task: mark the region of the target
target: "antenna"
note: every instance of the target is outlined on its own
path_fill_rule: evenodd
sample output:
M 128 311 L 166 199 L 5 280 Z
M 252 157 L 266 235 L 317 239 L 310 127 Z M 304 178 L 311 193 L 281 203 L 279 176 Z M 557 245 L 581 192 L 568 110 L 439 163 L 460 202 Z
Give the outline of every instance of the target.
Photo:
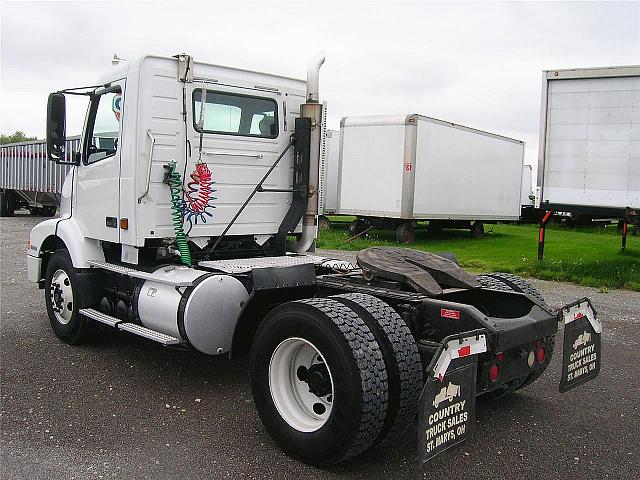
M 201 98 L 200 115 L 198 125 L 200 130 L 199 143 L 199 150 L 198 163 L 202 163 L 202 156 L 203 136 L 204 128 L 205 108 L 207 92 L 206 87 L 205 81 L 203 79 L 201 93 Z

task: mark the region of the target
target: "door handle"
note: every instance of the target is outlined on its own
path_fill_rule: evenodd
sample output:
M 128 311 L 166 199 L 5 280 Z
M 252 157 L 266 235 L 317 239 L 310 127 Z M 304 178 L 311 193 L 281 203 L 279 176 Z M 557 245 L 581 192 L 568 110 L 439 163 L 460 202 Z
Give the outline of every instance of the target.
M 139 205 L 143 199 L 148 195 L 150 186 L 150 179 L 152 163 L 153 151 L 154 153 L 155 139 L 150 131 L 152 130 L 147 130 L 147 134 L 151 140 L 151 144 L 150 149 L 148 165 L 146 179 L 146 184 L 144 192 L 137 200 Z

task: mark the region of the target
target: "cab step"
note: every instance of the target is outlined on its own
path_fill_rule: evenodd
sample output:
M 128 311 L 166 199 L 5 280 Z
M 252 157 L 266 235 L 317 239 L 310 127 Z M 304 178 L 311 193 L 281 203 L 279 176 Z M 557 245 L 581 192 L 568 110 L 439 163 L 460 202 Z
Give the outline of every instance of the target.
M 97 310 L 89 308 L 79 309 L 79 313 L 87 317 L 115 328 L 132 333 L 139 336 L 158 342 L 166 346 L 180 344 L 181 340 L 172 336 L 155 331 L 134 323 L 126 322 L 118 318 L 106 314 Z

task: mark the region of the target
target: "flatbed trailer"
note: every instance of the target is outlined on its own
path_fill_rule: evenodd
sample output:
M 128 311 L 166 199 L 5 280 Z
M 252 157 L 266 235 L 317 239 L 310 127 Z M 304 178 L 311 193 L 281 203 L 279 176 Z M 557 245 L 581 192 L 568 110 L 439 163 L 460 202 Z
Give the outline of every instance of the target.
M 372 248 L 358 252 L 356 265 L 308 253 L 316 239 L 323 130 L 323 104 L 319 102 L 318 79 L 324 55 L 311 60 L 306 81 L 197 62 L 186 53 L 171 57 L 147 56 L 115 67 L 92 87 L 63 90 L 50 94 L 47 112 L 47 155 L 56 164 L 72 164 L 63 189 L 60 217 L 39 223 L 31 232 L 27 256 L 28 278 L 42 287 L 51 328 L 61 341 L 78 346 L 105 327 L 140 336 L 170 348 L 190 349 L 209 355 L 237 355 L 243 350 L 250 351 L 253 398 L 264 427 L 283 451 L 302 462 L 320 466 L 332 465 L 398 439 L 418 419 L 419 457 L 425 461 L 464 440 L 472 429 L 476 395 L 499 398 L 534 382 L 547 368 L 556 346 L 557 323 L 564 322 L 566 370 L 559 386 L 567 390 L 597 376 L 600 363 L 600 324 L 588 298 L 553 311 L 529 282 L 507 274 L 471 275 L 447 257 L 408 249 Z M 66 95 L 86 95 L 89 107 L 79 152 L 68 157 L 65 136 Z M 571 357 L 588 351 L 585 373 Z
M 33 216 L 54 216 L 58 207 L 65 178 L 70 169 L 70 165 L 58 165 L 47 160 L 45 140 L 38 140 L 0 145 L 0 216 L 11 216 L 17 210 L 21 208 L 27 208 Z M 73 151 L 79 151 L 80 137 L 68 137 L 66 149 L 70 156 Z

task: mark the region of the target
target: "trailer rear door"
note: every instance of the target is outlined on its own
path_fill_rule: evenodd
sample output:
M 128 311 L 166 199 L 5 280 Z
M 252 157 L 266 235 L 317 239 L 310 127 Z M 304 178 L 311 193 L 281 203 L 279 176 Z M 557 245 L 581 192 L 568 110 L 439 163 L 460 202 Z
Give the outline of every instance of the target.
M 558 79 L 545 77 L 546 99 L 546 131 L 543 156 L 544 171 L 542 201 L 557 205 L 594 206 L 617 208 L 640 207 L 640 76 L 593 78 L 561 78 L 566 73 L 560 70 Z

